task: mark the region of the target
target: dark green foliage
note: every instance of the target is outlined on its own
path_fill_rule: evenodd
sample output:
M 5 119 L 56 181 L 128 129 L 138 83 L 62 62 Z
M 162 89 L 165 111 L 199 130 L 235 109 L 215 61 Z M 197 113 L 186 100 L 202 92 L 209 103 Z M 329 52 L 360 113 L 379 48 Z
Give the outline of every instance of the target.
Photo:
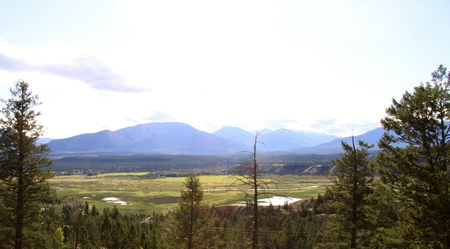
M 368 151 L 372 147 L 361 141 L 358 144 L 359 148 L 356 147 L 353 140 L 351 145 L 342 141 L 342 146 L 345 152 L 340 159 L 336 159 L 332 162 L 335 166 L 329 175 L 334 184 L 326 190 L 326 194 L 330 196 L 333 200 L 329 205 L 336 211 L 335 215 L 329 217 L 327 224 L 323 233 L 323 237 L 321 246 L 327 248 L 331 245 L 336 248 L 354 248 L 368 245 L 369 241 L 367 234 L 364 234 L 365 230 L 369 229 L 366 209 L 367 203 L 367 198 L 372 192 L 371 185 L 375 175 L 373 171 L 369 166 Z
M 396 193 L 385 185 L 378 181 L 375 181 L 374 186 L 373 193 L 367 197 L 367 217 L 371 227 L 371 230 L 367 232 L 370 237 L 370 243 L 369 248 L 408 248 L 408 239 L 405 235 L 409 233 L 404 225 L 405 223 L 405 215 L 404 208 L 396 197 Z
M 450 248 L 450 202 L 449 185 L 450 181 L 449 170 L 450 141 L 449 132 L 450 108 L 449 75 L 445 67 L 441 65 L 432 75 L 432 81 L 414 88 L 412 93 L 406 92 L 400 102 L 394 99 L 392 104 L 386 111 L 386 117 L 380 121 L 387 132 L 395 132 L 394 136 L 386 133 L 380 141 L 379 146 L 383 151 L 377 156 L 377 163 L 382 182 L 394 193 L 402 214 L 403 226 L 398 228 L 401 233 L 400 237 L 404 239 L 406 243 L 419 246 L 425 245 L 437 248 L 443 247 Z
M 288 212 L 280 207 L 260 207 L 259 240 L 259 248 L 313 248 L 317 241 L 317 235 L 323 224 L 322 210 L 324 205 L 329 199 L 321 196 L 320 197 L 302 201 L 301 208 L 297 209 L 290 207 Z M 250 248 L 252 243 L 247 234 L 249 226 L 251 227 L 248 217 L 252 211 L 245 207 L 228 206 L 226 207 L 215 207 L 213 210 L 217 217 L 214 228 L 219 236 L 214 248 Z M 313 214 L 313 206 L 317 207 L 317 214 Z
M 78 244 L 82 246 L 82 248 L 100 248 L 101 244 L 101 230 L 99 229 L 100 225 L 100 221 L 96 216 L 84 215 L 83 214 L 82 222 L 79 229 L 80 229 L 79 242 Z
M 1 99 L 4 106 L 1 110 L 0 132 L 0 244 L 5 248 L 53 248 L 52 241 L 58 227 L 47 223 L 47 226 L 41 226 L 40 219 L 46 215 L 42 210 L 43 202 L 52 199 L 51 191 L 46 179 L 53 177 L 52 173 L 43 169 L 53 162 L 47 158 L 49 151 L 46 145 L 36 145 L 36 141 L 42 134 L 43 127 L 37 123 L 37 117 L 41 114 L 33 109 L 40 104 L 37 96 L 32 94 L 27 83 L 20 80 L 10 91 L 12 96 L 9 100 Z
M 197 248 L 209 248 L 215 242 L 213 231 L 211 231 L 210 215 L 209 206 L 203 202 L 203 189 L 198 177 L 192 173 L 186 178 L 181 191 L 181 200 L 177 208 L 173 212 L 169 221 L 168 232 L 168 246 L 171 248 L 186 248 L 190 249 Z
M 62 248 L 75 248 L 75 244 L 79 248 L 92 248 L 123 249 L 134 248 L 138 249 L 143 248 L 161 248 L 162 243 L 159 234 L 159 226 L 164 220 L 164 216 L 157 214 L 151 217 L 137 214 L 130 214 L 122 215 L 116 207 L 104 209 L 102 214 L 95 210 L 95 206 L 92 206 L 88 212 L 82 208 L 87 206 L 82 204 L 76 200 L 72 200 L 59 205 L 64 216 L 57 220 L 64 226 L 64 244 Z M 78 230 L 79 235 L 76 236 Z

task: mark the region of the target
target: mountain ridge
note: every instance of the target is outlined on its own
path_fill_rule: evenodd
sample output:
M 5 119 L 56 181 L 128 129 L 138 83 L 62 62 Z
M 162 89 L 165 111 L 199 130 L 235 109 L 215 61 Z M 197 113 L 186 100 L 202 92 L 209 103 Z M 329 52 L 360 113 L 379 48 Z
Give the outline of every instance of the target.
M 49 142 L 48 145 L 54 153 L 64 153 L 82 152 L 86 153 L 105 152 L 112 152 L 117 151 L 136 154 L 142 153 L 159 154 L 227 154 L 235 151 L 247 149 L 246 147 L 238 143 L 232 142 L 222 138 L 206 132 L 200 131 L 187 124 L 175 122 L 167 122 L 163 123 L 150 123 L 127 127 L 115 131 L 105 130 L 95 133 L 82 134 L 64 139 L 56 139 Z
M 93 133 L 81 134 L 67 138 L 50 140 L 48 144 L 54 154 L 99 154 L 103 153 L 114 154 L 166 154 L 221 155 L 238 153 L 244 151 L 251 151 L 255 141 L 255 134 L 237 127 L 224 127 L 212 133 L 201 131 L 185 123 L 173 122 L 153 122 L 122 128 L 115 131 L 105 130 Z M 286 129 L 279 129 L 274 131 L 265 130 L 265 134 L 258 134 L 258 141 L 262 143 L 258 147 L 258 152 L 300 153 L 304 154 L 311 153 L 321 154 L 338 153 L 342 151 L 340 141 L 348 141 L 348 138 L 339 138 L 331 135 L 293 131 Z M 363 134 L 355 137 L 367 138 L 373 131 L 378 140 L 381 136 L 379 130 L 375 129 L 368 135 Z M 366 142 L 370 144 L 376 138 L 371 138 Z

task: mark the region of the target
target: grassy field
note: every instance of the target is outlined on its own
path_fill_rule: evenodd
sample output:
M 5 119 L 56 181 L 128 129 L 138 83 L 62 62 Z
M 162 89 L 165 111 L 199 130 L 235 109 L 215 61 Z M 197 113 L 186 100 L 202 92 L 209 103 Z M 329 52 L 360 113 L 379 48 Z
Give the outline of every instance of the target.
M 117 206 L 121 212 L 127 213 L 134 212 L 146 213 L 159 212 L 166 212 L 175 206 L 180 199 L 180 193 L 185 177 L 164 178 L 154 179 L 144 179 L 140 176 L 146 175 L 146 171 L 137 173 L 111 173 L 102 175 L 92 176 L 77 175 L 73 176 L 58 176 L 50 180 L 50 184 L 56 189 L 57 193 L 60 197 L 69 196 L 74 196 L 89 202 L 90 206 L 95 205 L 99 210 L 103 210 L 103 208 Z M 322 176 L 296 176 L 292 175 L 284 176 L 271 175 L 266 178 L 277 182 L 277 185 L 273 184 L 269 186 L 271 192 L 281 195 L 299 198 L 307 198 L 316 197 L 318 193 L 324 193 L 326 186 L 330 183 L 328 179 Z M 246 191 L 247 186 L 231 185 L 233 178 L 228 175 L 215 175 L 211 176 L 200 176 L 200 181 L 204 189 L 204 200 L 211 205 L 220 205 L 234 203 L 240 201 L 244 195 L 243 191 Z M 126 201 L 128 205 L 123 205 L 105 202 L 101 200 L 107 197 L 116 197 L 122 201 Z

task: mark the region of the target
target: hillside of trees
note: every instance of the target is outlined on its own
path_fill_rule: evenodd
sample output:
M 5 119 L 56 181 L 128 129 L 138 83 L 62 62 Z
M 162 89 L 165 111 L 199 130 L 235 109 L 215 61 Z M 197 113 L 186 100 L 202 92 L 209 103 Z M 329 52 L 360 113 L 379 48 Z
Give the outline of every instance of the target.
M 121 214 L 116 207 L 99 210 L 88 202 L 67 196 L 58 197 L 48 184 L 48 179 L 54 176 L 54 171 L 49 170 L 53 162 L 48 156 L 50 151 L 46 145 L 35 143 L 42 133 L 42 126 L 36 121 L 39 114 L 34 108 L 39 104 L 37 96 L 33 95 L 26 82 L 20 80 L 11 90 L 11 99 L 2 99 L 0 127 L 0 244 L 2 248 L 146 248 L 372 248 L 450 248 L 450 177 L 449 173 L 450 155 L 450 96 L 449 85 L 450 73 L 441 65 L 431 75 L 431 82 L 422 83 L 411 92 L 406 92 L 400 100 L 393 99 L 381 123 L 385 132 L 377 144 L 380 150 L 375 155 L 369 152 L 375 145 L 354 139 L 340 142 L 344 153 L 333 158 L 326 173 L 332 183 L 323 195 L 289 205 L 271 206 L 265 207 L 258 205 L 259 198 L 269 194 L 268 182 L 262 177 L 265 172 L 260 165 L 276 166 L 272 163 L 283 160 L 274 156 L 270 159 L 258 157 L 256 135 L 252 153 L 245 158 L 202 157 L 206 162 L 196 162 L 197 157 L 174 158 L 168 157 L 136 157 L 132 159 L 125 157 L 114 158 L 104 157 L 67 158 L 54 161 L 56 165 L 76 165 L 78 160 L 85 160 L 86 170 L 92 170 L 93 165 L 111 165 L 111 171 L 120 165 L 113 162 L 122 160 L 121 165 L 126 165 L 127 160 L 142 160 L 142 166 L 155 164 L 163 168 L 174 165 L 186 171 L 191 167 L 222 167 L 232 173 L 235 181 L 246 185 L 245 202 L 238 205 L 210 206 L 203 199 L 203 186 L 196 174 L 188 173 L 180 191 L 180 201 L 175 209 L 165 213 L 139 214 Z M 286 160 L 284 167 L 306 167 L 313 162 L 318 165 L 318 160 L 304 161 Z M 128 170 L 134 170 L 131 161 Z
M 239 155 L 220 156 L 208 155 L 135 155 L 113 156 L 77 156 L 58 158 L 53 160 L 53 164 L 48 168 L 58 175 L 83 174 L 92 175 L 111 172 L 166 172 L 165 174 L 177 175 L 180 176 L 187 175 L 189 171 L 194 170 L 201 174 L 230 174 L 236 166 L 248 160 L 249 156 L 247 152 Z M 259 155 L 258 160 L 262 169 L 265 173 L 310 175 L 312 174 L 321 175 L 332 167 L 332 160 L 340 155 L 322 155 L 318 154 L 306 155 L 296 155 L 282 154 L 280 155 Z M 318 171 L 307 171 L 312 167 L 317 167 Z

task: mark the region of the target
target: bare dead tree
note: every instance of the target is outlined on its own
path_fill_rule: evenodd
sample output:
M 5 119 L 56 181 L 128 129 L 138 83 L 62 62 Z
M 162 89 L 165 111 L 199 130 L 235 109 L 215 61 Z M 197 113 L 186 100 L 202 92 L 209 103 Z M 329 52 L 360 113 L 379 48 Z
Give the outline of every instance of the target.
M 259 221 L 258 198 L 261 196 L 265 196 L 267 199 L 269 195 L 274 193 L 269 192 L 269 185 L 273 184 L 277 184 L 275 181 L 262 178 L 262 174 L 261 167 L 258 167 L 257 158 L 257 149 L 258 139 L 259 133 L 256 133 L 254 143 L 252 155 L 252 161 L 241 164 L 235 169 L 235 173 L 230 177 L 234 179 L 233 180 L 230 186 L 236 186 L 240 185 L 244 187 L 240 190 L 245 194 L 244 199 L 248 206 L 252 207 L 252 234 L 251 239 L 252 249 L 258 248 L 259 234 Z

